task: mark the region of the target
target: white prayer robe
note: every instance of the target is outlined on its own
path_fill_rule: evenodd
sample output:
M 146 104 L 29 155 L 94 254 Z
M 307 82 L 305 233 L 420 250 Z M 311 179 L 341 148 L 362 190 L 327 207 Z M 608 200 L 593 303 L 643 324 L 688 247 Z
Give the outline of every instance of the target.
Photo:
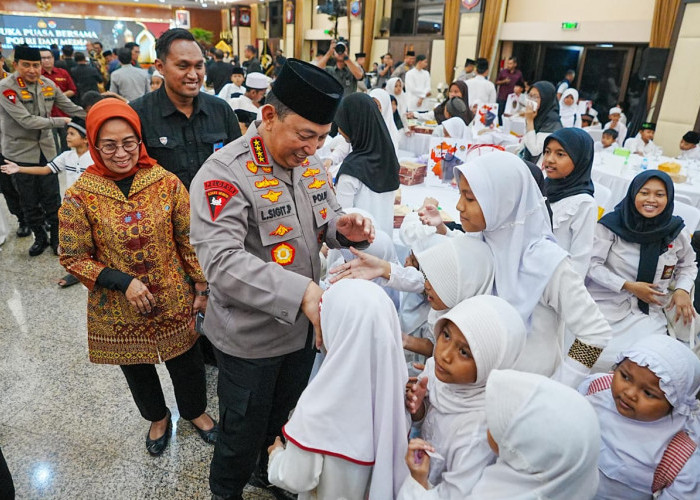
M 406 72 L 405 83 L 405 87 L 408 100 L 407 107 L 408 111 L 427 111 L 430 109 L 427 105 L 425 98 L 431 91 L 431 78 L 430 73 L 426 70 L 421 70 L 414 68 Z M 419 107 L 418 103 L 419 99 L 424 99 Z

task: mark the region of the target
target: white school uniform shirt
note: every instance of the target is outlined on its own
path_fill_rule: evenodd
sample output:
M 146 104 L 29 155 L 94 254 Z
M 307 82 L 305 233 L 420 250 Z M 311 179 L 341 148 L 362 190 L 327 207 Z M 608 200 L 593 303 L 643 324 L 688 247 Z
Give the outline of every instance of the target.
M 231 107 L 234 111 L 240 109 L 254 113 L 258 113 L 260 108 L 256 107 L 252 100 L 245 95 L 239 96 L 241 97 L 230 99 L 228 102 Z
M 616 142 L 613 142 L 610 146 L 606 147 L 605 147 L 601 141 L 596 141 L 594 144 L 594 152 L 597 153 L 608 153 L 612 154 L 618 147 L 622 147 Z
M 633 138 L 627 139 L 624 144 L 625 148 L 630 150 L 632 154 L 639 153 L 646 157 L 661 155 L 662 152 L 660 147 L 656 146 L 652 140 L 645 144 L 641 138 L 638 133 L 637 136 Z
M 238 93 L 245 94 L 246 89 L 233 83 L 229 83 L 224 85 L 217 96 L 228 101 L 232 99 L 232 94 Z
M 652 334 L 667 334 L 667 321 L 661 306 L 653 304 L 649 304 L 649 315 L 642 313 L 638 306 L 637 297 L 622 288 L 626 281 L 636 282 L 640 255 L 640 244 L 626 241 L 601 224 L 597 224 L 591 263 L 586 281 L 589 292 L 612 328 L 613 337 L 593 367 L 594 372 L 607 372 L 614 363 L 617 354 L 632 345 L 639 339 Z M 690 292 L 697 274 L 697 267 L 693 250 L 685 228 L 671 243 L 667 251 L 659 256 L 656 273 L 653 283 L 657 285 L 659 292 L 668 294 L 669 285 L 675 281 L 675 287 Z
M 342 174 L 339 179 L 336 186 L 336 199 L 343 209 L 349 209 L 354 207 L 362 209 L 370 213 L 375 219 L 379 228 L 388 234 L 393 234 L 394 204 L 394 192 L 392 191 L 381 193 L 374 192 L 357 178 L 347 174 Z
M 70 187 L 90 165 L 94 164 L 88 148 L 80 157 L 73 148 L 60 154 L 47 164 L 54 175 L 62 171 L 66 173 L 66 186 Z
M 426 70 L 420 70 L 417 68 L 413 68 L 406 73 L 405 80 L 405 87 L 408 98 L 407 109 L 410 111 L 427 111 L 429 109 L 425 100 L 426 95 L 431 91 L 431 78 L 430 73 Z M 420 107 L 418 105 L 418 100 L 422 98 L 424 100 Z
M 618 144 L 622 147 L 626 138 L 628 130 L 626 126 L 622 123 L 621 119 L 619 119 L 617 125 L 613 127 L 611 126 L 612 122 L 606 123 L 602 130 L 613 129 L 618 132 L 618 136 L 616 140 L 617 144 Z
M 551 204 L 553 232 L 559 245 L 571 255 L 571 263 L 575 271 L 585 278 L 589 268 L 598 213 L 598 207 L 593 197 L 585 193 L 581 193 L 560 200 Z
M 286 449 L 278 448 L 269 456 L 268 476 L 272 483 L 291 490 L 301 492 L 297 495 L 299 500 L 323 499 L 332 500 L 343 498 L 350 500 L 364 500 L 367 496 L 368 487 L 372 472 L 372 467 L 358 464 L 334 456 L 306 451 L 296 446 L 293 442 L 288 442 Z
M 694 148 L 684 151 L 680 152 L 677 158 L 684 160 L 700 160 L 700 147 L 696 146 Z
M 478 103 L 486 104 L 495 103 L 497 99 L 497 92 L 494 83 L 487 79 L 482 75 L 478 75 L 466 82 L 468 88 L 469 98 L 469 106 L 471 107 Z

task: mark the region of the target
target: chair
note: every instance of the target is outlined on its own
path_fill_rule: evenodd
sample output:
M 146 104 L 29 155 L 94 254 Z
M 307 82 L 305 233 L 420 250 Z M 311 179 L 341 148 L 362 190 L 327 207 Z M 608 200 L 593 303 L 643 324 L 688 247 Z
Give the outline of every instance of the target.
M 593 129 L 589 127 L 585 129 L 584 129 L 591 137 L 594 141 L 600 141 L 602 137 L 602 132 L 604 132 L 600 129 Z
M 607 187 L 601 184 L 594 184 L 594 199 L 599 208 L 599 215 L 598 220 L 609 208 L 608 204 L 610 203 L 612 196 L 612 191 Z
M 690 197 L 686 195 L 678 193 L 674 193 L 674 203 L 680 202 L 688 205 L 693 206 L 693 203 Z
M 680 216 L 684 221 L 687 229 L 691 235 L 694 233 L 700 224 L 700 209 L 688 204 L 674 200 L 674 215 Z

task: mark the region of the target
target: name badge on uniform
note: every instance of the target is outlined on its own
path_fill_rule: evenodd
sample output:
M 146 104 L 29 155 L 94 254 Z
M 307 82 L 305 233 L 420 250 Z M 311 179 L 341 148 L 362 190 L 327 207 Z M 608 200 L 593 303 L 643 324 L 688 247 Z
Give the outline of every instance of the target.
M 222 141 L 216 142 L 218 143 L 213 144 L 213 153 L 214 153 L 220 149 L 223 148 L 224 144 L 224 142 Z
M 664 280 L 670 279 L 672 276 L 676 266 L 674 265 L 665 265 L 662 272 L 661 279 Z

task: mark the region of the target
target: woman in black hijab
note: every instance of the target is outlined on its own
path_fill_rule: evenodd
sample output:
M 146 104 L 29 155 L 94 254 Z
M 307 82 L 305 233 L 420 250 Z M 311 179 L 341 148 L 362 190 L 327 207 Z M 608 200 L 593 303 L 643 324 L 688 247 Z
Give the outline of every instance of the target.
M 337 175 L 336 196 L 338 201 L 343 208 L 357 207 L 368 211 L 375 219 L 378 228 L 390 234 L 393 230 L 393 216 L 394 192 L 399 186 L 399 165 L 390 135 L 379 110 L 374 101 L 369 95 L 362 93 L 354 93 L 344 97 L 334 119 L 339 131 L 352 147 L 352 151 L 343 161 Z
M 523 159 L 537 163 L 542 155 L 544 139 L 553 132 L 562 128 L 559 115 L 559 107 L 556 98 L 556 89 L 552 83 L 545 81 L 539 81 L 532 85 L 528 93 L 529 99 L 537 103 L 535 110 L 529 104 L 523 114 L 526 121 L 526 133 L 523 139 Z
M 616 360 L 617 354 L 644 336 L 667 333 L 667 320 L 663 311 L 664 307 L 689 324 L 693 316 L 693 305 L 689 294 L 698 270 L 688 231 L 683 231 L 684 223 L 682 218 L 673 215 L 674 185 L 667 173 L 656 170 L 640 172 L 632 181 L 625 198 L 616 206 L 614 211 L 601 218 L 596 228 L 594 250 L 588 275 L 587 288 L 612 327 L 613 337 L 594 367 L 594 371 L 607 371 Z M 670 289 L 671 282 L 675 283 L 675 291 Z

